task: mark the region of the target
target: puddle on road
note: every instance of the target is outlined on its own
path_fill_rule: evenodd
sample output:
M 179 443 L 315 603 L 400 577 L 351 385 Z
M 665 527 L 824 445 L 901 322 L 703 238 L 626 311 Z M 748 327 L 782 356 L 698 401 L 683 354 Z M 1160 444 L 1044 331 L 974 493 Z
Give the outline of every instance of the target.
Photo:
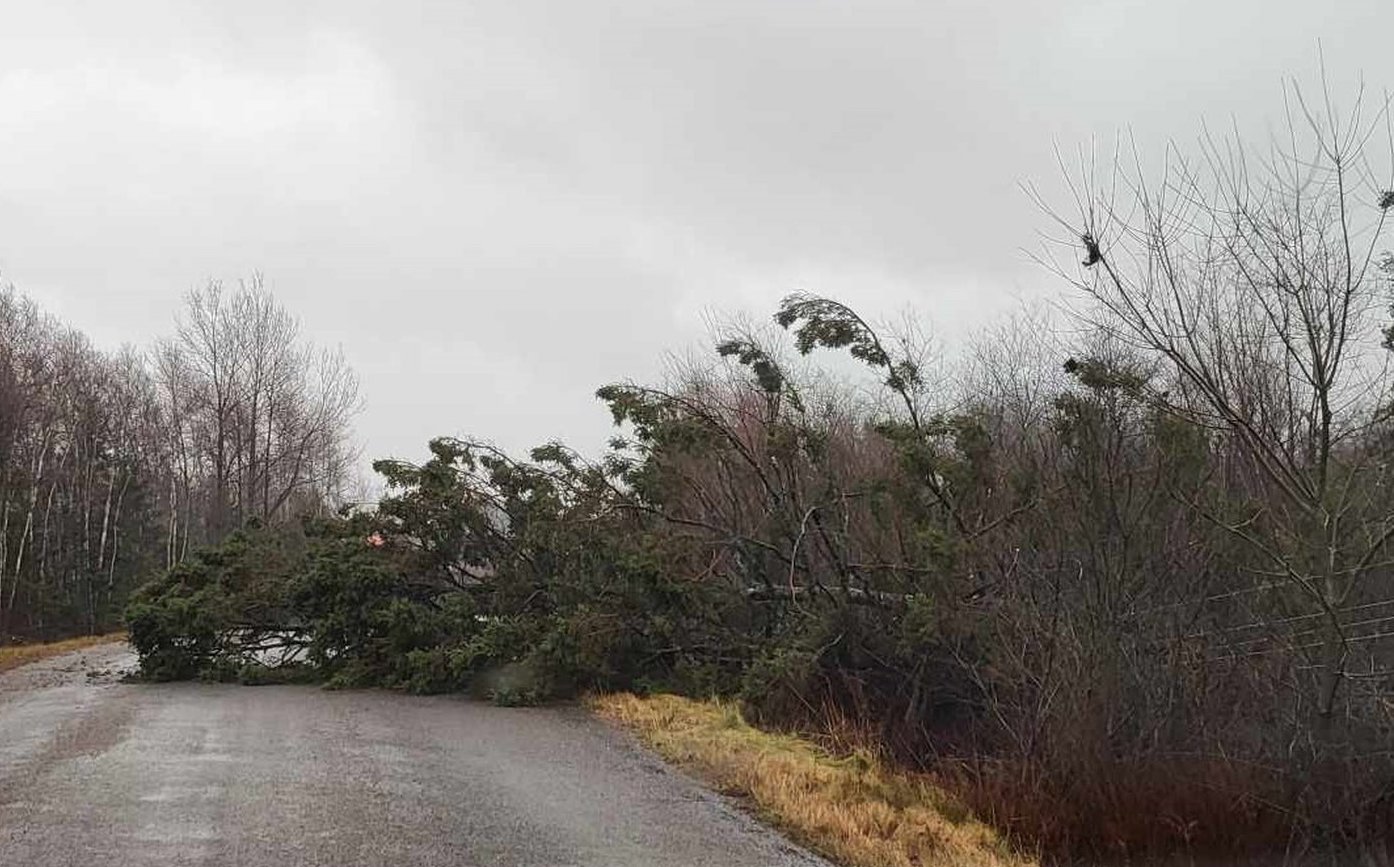
M 141 796 L 137 799 L 141 802 L 161 803 L 191 800 L 214 800 L 223 794 L 225 787 L 216 785 L 204 786 L 175 786 L 165 785 L 155 792 Z

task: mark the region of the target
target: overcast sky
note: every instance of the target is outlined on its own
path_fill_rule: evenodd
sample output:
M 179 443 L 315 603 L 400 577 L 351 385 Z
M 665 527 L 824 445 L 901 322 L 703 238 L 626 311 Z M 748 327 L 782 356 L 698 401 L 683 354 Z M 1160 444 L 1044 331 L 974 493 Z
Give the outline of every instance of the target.
M 1315 81 L 1319 38 L 1337 91 L 1348 93 L 1361 73 L 1376 92 L 1394 86 L 1394 4 L 1386 0 L 1139 0 L 1135 2 L 722 2 L 253 2 L 0 2 L 0 276 L 106 346 L 145 342 L 167 330 L 182 293 L 214 276 L 232 281 L 257 269 L 317 342 L 340 345 L 362 378 L 365 408 L 357 429 L 367 456 L 420 457 L 431 435 L 476 433 L 517 449 L 560 435 L 590 450 L 608 434 L 609 417 L 592 392 L 605 381 L 656 376 L 665 352 L 699 344 L 706 310 L 770 315 L 780 297 L 797 288 L 831 295 L 876 315 L 916 308 L 937 335 L 957 335 L 1063 289 L 1024 254 L 1050 225 L 1018 188 L 1025 181 L 1056 190 L 1055 144 L 1069 151 L 1129 128 L 1144 147 L 1193 138 L 1202 119 L 1260 129 L 1279 114 L 1284 75 Z

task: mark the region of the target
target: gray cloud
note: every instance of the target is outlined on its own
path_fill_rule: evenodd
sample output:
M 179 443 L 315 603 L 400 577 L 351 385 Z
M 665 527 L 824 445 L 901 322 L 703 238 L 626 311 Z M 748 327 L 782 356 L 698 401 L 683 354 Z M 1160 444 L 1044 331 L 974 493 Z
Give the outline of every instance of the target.
M 180 293 L 211 276 L 233 279 L 257 268 L 318 340 L 341 344 L 363 378 L 367 407 L 358 427 L 367 453 L 415 456 L 435 433 L 477 432 L 516 448 L 559 434 L 593 447 L 605 435 L 609 419 L 590 393 L 608 379 L 654 375 L 665 351 L 702 339 L 701 311 L 727 308 L 765 315 L 786 291 L 811 288 L 888 315 L 911 303 L 949 336 L 1060 288 L 1021 254 L 1048 224 L 1018 190 L 1024 180 L 1059 194 L 1053 144 L 1068 150 L 1126 129 L 1155 151 L 1168 135 L 1189 140 L 1202 118 L 1259 132 L 1279 114 L 1282 75 L 1314 76 L 1319 38 L 1339 93 L 1362 71 L 1377 89 L 1394 82 L 1382 42 L 1394 19 L 1387 3 L 1206 2 L 938 3 L 702 2 L 680 3 L 83 3 L 9 4 L 0 34 L 0 273 L 103 343 L 142 342 L 165 330 Z

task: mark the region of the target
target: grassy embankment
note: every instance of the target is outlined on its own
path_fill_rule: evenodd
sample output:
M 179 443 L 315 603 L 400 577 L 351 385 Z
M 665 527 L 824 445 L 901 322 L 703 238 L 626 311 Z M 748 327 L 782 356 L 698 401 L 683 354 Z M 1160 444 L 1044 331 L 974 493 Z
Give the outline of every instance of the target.
M 726 794 L 749 800 L 762 817 L 800 842 L 850 867 L 1028 867 L 1034 860 L 1011 851 L 1000 835 L 975 819 L 954 799 L 921 777 L 893 770 L 875 758 L 860 751 L 842 759 L 794 736 L 770 733 L 750 727 L 733 704 L 696 701 L 668 694 L 641 698 L 628 693 L 594 697 L 590 705 L 599 715 L 631 729 L 665 758 L 693 772 Z
M 127 639 L 125 631 L 94 636 L 85 636 L 53 642 L 43 643 L 23 644 L 0 648 L 0 673 L 29 663 L 76 650 Z

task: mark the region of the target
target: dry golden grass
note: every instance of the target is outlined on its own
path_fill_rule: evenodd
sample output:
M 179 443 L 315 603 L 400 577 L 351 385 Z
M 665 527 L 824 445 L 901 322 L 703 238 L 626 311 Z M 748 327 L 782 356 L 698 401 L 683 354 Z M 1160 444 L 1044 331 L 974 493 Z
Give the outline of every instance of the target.
M 664 757 L 696 773 L 727 794 L 751 799 L 764 817 L 805 844 L 850 867 L 1025 867 L 1035 862 L 1012 851 L 995 831 L 972 818 L 963 807 L 923 778 L 893 770 L 863 751 L 840 759 L 797 737 L 760 731 L 746 724 L 735 705 L 717 702 L 701 702 L 667 694 L 643 698 L 625 693 L 592 698 L 591 707 L 601 716 L 630 728 Z
M 48 643 L 25 644 L 0 648 L 0 673 L 38 660 L 93 646 L 126 640 L 126 632 L 118 632 L 95 636 L 86 636 Z

